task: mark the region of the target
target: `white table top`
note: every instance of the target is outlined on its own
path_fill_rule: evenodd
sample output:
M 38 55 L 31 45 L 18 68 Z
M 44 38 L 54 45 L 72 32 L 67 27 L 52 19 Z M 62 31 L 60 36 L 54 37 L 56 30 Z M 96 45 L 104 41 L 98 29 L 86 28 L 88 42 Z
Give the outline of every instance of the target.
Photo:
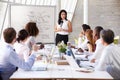
M 10 79 L 13 80 L 21 79 L 19 80 L 26 79 L 33 79 L 31 80 L 36 79 L 42 79 L 40 80 L 45 79 L 72 79 L 87 80 L 92 79 L 97 80 L 97 79 L 101 80 L 99 79 L 106 80 L 112 80 L 113 78 L 105 71 L 95 71 L 90 73 L 86 73 L 77 71 L 75 70 L 79 68 L 73 58 L 71 57 L 66 56 L 66 58 L 70 65 L 62 65 L 50 64 L 46 67 L 49 68 L 45 71 L 25 71 L 20 69 L 13 74 Z

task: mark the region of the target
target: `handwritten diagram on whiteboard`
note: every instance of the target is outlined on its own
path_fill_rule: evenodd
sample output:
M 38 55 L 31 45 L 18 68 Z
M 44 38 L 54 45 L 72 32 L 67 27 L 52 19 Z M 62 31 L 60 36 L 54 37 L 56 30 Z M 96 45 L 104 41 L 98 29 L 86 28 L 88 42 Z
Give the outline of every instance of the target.
M 46 43 L 54 43 L 54 33 L 55 17 L 55 7 L 51 6 L 31 6 L 15 5 L 11 5 L 11 26 L 13 27 L 18 31 L 23 28 L 24 28 L 26 24 L 30 21 L 32 21 L 36 22 L 39 29 L 39 34 L 36 38 L 36 41 Z

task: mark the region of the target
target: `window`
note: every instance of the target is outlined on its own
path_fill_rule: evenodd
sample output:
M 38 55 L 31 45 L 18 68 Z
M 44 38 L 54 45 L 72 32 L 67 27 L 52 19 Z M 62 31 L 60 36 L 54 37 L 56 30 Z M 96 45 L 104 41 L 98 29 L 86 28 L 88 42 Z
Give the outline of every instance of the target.
M 13 4 L 17 4 L 32 5 L 43 5 L 54 6 L 58 6 L 56 5 L 59 4 L 59 3 L 56 2 L 58 1 L 56 0 L 0 0 L 0 29 L 1 31 L 2 27 L 6 27 L 4 26 L 8 27 L 8 10 L 7 5 L 9 2 Z M 67 14 L 69 20 L 73 20 L 72 19 L 74 12 L 77 1 L 78 0 L 60 0 L 60 4 L 62 5 L 60 5 L 60 9 L 64 9 L 68 12 L 68 16 Z M 1 36 L 1 32 L 0 34 Z

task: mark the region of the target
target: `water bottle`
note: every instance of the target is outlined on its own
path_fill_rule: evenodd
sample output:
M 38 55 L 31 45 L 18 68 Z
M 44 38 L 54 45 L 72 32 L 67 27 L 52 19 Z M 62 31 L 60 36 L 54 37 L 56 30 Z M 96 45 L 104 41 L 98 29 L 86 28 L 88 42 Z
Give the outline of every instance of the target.
M 67 49 L 66 55 L 71 56 L 71 53 L 69 49 Z
M 67 43 L 67 48 L 66 55 L 71 56 L 71 50 L 70 52 L 71 46 L 70 48 L 70 43 Z

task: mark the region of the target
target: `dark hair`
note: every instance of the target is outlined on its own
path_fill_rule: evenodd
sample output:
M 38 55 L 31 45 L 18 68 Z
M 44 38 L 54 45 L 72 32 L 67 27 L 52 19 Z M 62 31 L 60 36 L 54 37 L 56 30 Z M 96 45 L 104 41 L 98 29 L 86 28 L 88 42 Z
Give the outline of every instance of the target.
M 100 26 L 96 26 L 94 30 L 95 30 L 96 34 L 95 34 L 99 40 L 100 37 L 100 31 L 104 30 L 102 29 L 104 28 Z
M 39 31 L 38 27 L 37 27 L 35 22 L 28 22 L 26 26 L 25 27 L 25 28 L 28 32 L 30 36 L 35 36 L 36 37 L 38 35 Z
M 17 41 L 19 42 L 25 40 L 29 35 L 29 33 L 24 29 L 23 29 L 18 32 L 18 36 Z
M 4 39 L 6 43 L 13 43 L 11 42 L 15 39 L 13 38 L 16 38 L 16 32 L 14 28 L 10 27 L 8 28 L 6 28 L 3 33 Z
M 114 40 L 114 32 L 112 30 L 108 29 L 106 30 L 102 30 L 100 33 L 101 36 L 104 41 L 108 44 L 112 43 Z
M 89 25 L 85 24 L 84 25 L 83 23 L 82 28 L 85 33 L 87 29 L 91 29 Z
M 62 12 L 64 12 L 66 16 L 65 19 L 66 21 L 67 19 L 67 14 L 66 10 L 61 10 L 59 13 L 58 24 L 61 24 L 62 20 L 61 15 Z

